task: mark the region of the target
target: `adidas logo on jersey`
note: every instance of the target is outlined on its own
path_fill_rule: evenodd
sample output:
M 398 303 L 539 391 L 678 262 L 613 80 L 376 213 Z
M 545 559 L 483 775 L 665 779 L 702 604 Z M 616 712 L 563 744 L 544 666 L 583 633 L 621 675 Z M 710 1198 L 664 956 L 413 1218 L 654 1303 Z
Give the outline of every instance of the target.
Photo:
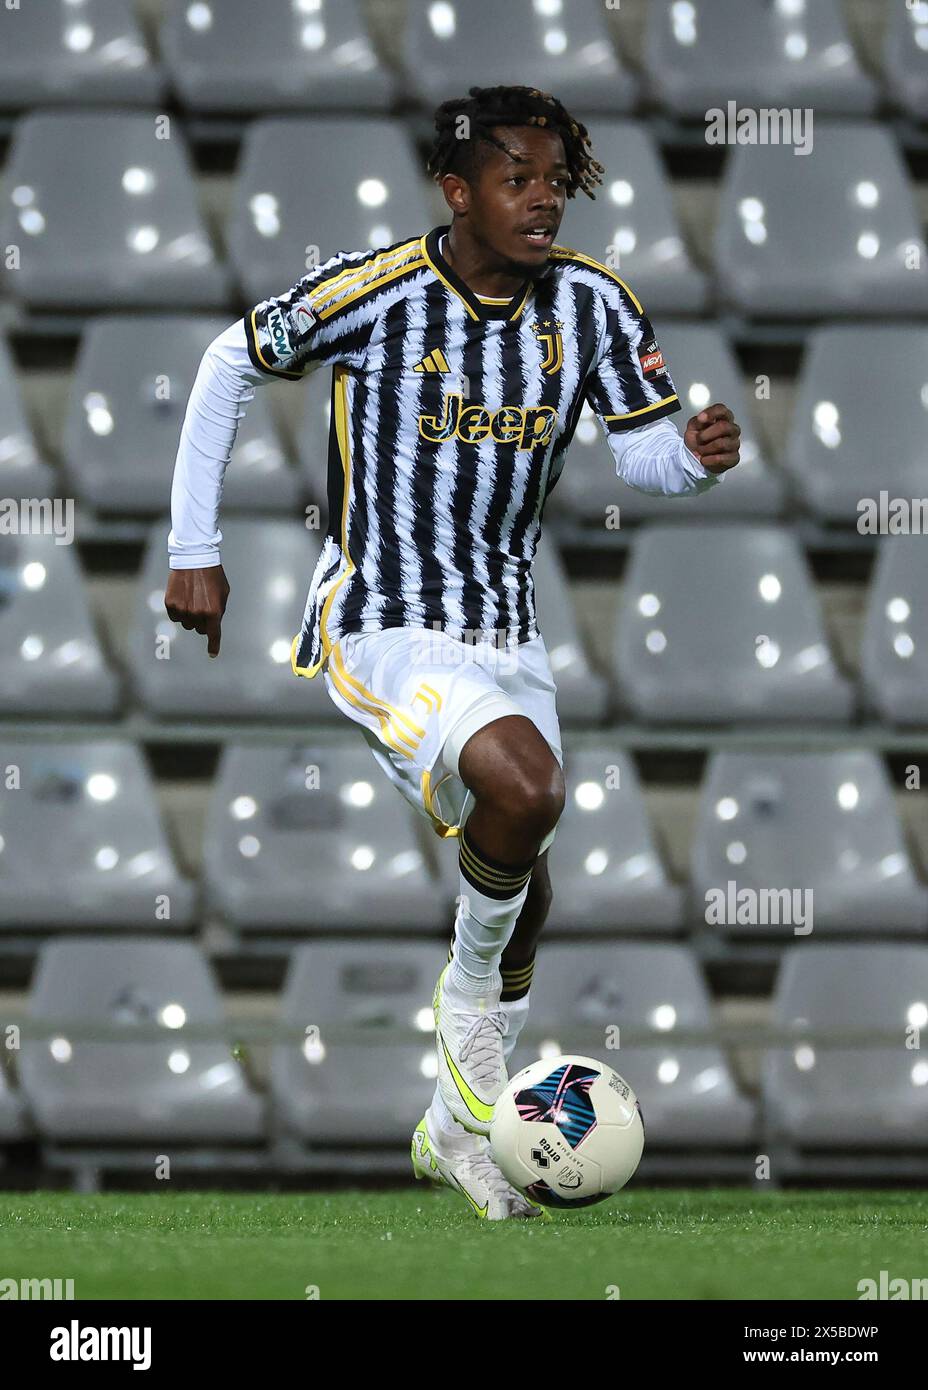
M 441 349 L 437 348 L 419 362 L 414 368 L 415 373 L 448 373 L 451 369 Z

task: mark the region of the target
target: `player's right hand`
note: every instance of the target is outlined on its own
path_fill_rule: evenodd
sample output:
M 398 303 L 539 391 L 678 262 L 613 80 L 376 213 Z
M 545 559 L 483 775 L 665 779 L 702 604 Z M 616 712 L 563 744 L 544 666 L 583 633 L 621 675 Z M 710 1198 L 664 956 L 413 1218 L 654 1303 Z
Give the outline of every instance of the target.
M 165 608 L 171 621 L 180 623 L 185 630 L 194 631 L 208 638 L 208 656 L 212 658 L 219 655 L 221 636 L 221 624 L 230 592 L 230 588 L 221 564 L 204 568 L 171 570 L 165 594 Z

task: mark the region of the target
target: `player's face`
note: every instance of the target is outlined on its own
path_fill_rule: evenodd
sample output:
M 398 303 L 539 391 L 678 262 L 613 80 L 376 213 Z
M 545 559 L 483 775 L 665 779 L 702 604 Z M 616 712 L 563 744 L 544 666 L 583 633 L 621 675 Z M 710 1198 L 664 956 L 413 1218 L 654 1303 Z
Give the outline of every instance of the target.
M 469 215 L 472 232 L 506 267 L 529 277 L 537 276 L 545 267 L 565 209 L 568 172 L 561 137 L 542 128 L 498 127 L 493 134 L 507 147 L 508 154 L 494 148 L 481 166 L 476 185 L 472 188 Z

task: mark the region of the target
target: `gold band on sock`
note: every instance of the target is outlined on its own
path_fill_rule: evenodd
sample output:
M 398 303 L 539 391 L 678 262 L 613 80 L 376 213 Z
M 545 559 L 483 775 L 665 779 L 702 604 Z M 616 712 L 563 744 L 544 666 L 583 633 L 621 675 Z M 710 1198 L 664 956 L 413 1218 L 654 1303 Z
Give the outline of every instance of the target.
M 501 1002 L 513 1002 L 524 997 L 529 991 L 532 981 L 535 962 L 534 956 L 530 962 L 509 969 L 501 967 L 502 990 L 501 995 Z
M 476 890 L 489 897 L 500 900 L 516 897 L 529 881 L 536 861 L 532 860 L 528 865 L 507 865 L 492 859 L 477 848 L 469 838 L 465 824 L 459 837 L 459 863 L 461 874 Z

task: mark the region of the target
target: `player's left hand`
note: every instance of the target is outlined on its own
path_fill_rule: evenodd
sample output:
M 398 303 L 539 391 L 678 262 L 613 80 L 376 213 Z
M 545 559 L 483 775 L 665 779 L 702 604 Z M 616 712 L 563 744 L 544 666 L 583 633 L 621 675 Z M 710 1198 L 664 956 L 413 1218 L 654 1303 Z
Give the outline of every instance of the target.
M 685 446 L 699 458 L 702 465 L 709 473 L 720 474 L 734 467 L 739 463 L 741 429 L 734 420 L 732 411 L 723 404 L 717 403 L 708 407 L 689 420 L 684 435 Z

